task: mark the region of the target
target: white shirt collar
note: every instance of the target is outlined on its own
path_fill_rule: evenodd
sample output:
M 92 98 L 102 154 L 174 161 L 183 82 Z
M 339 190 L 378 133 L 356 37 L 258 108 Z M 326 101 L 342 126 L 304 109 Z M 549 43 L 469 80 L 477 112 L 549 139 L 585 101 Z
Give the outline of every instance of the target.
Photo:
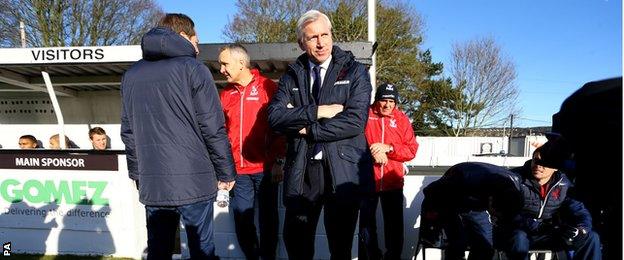
M 327 60 L 323 62 L 320 66 L 323 70 L 327 70 L 330 64 L 332 59 L 332 55 L 330 55 Z M 309 67 L 311 71 L 317 64 L 316 64 L 310 60 L 309 61 Z

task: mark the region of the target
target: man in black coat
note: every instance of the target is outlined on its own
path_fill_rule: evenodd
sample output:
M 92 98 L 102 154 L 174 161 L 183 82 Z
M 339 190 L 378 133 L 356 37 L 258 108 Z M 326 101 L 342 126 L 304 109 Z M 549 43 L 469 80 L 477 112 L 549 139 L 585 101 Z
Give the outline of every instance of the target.
M 121 134 L 126 150 L 130 178 L 138 182 L 139 198 L 146 207 L 148 238 L 148 259 L 170 259 L 174 247 L 175 233 L 181 216 L 188 236 L 190 256 L 194 259 L 216 259 L 213 238 L 213 202 L 218 189 L 231 189 L 236 175 L 229 142 L 224 126 L 224 117 L 216 88 L 210 72 L 196 57 L 198 50 L 193 20 L 182 14 L 167 14 L 156 27 L 142 37 L 143 59 L 137 62 L 125 73 L 121 85 L 122 103 Z
M 330 22 L 327 16 L 315 10 L 311 10 L 302 15 L 297 24 L 298 45 L 305 51 L 280 79 L 278 90 L 269 105 L 269 124 L 273 129 L 286 135 L 288 144 L 284 178 L 284 201 L 286 209 L 283 235 L 287 251 L 290 259 L 312 259 L 314 253 L 315 231 L 321 211 L 324 207 L 324 221 L 330 252 L 332 259 L 350 259 L 353 239 L 362 190 L 373 192 L 372 162 L 364 134 L 372 88 L 366 67 L 355 60 L 353 55 L 333 45 Z

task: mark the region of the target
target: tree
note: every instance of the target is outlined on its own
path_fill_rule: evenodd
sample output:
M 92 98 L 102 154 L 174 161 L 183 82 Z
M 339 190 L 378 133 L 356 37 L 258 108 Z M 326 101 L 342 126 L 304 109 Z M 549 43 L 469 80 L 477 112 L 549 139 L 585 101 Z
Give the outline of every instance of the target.
M 232 41 L 237 42 L 251 43 L 256 42 L 296 42 L 296 37 L 295 32 L 298 16 L 308 10 L 320 5 L 320 0 L 305 1 L 291 0 L 271 1 L 273 0 L 251 0 L 249 1 L 239 0 L 236 5 L 238 8 L 238 12 L 233 19 L 229 21 L 223 31 L 224 35 Z
M 478 128 L 499 125 L 505 122 L 509 114 L 517 113 L 516 102 L 518 95 L 518 89 L 514 82 L 516 77 L 515 66 L 513 62 L 502 53 L 501 49 L 491 37 L 483 37 L 460 44 L 455 44 L 452 51 L 451 70 L 451 75 L 455 88 L 459 90 L 454 97 L 454 114 L 449 118 L 449 122 L 453 127 L 453 134 L 457 136 L 465 134 L 467 128 Z
M 385 82 L 392 83 L 398 87 L 401 97 L 401 107 L 412 119 L 417 133 L 426 133 L 440 135 L 446 133 L 449 126 L 444 124 L 446 121 L 440 119 L 440 112 L 435 110 L 435 105 L 449 103 L 439 99 L 451 96 L 436 96 L 436 87 L 443 84 L 450 92 L 450 81 L 439 77 L 443 68 L 442 64 L 432 62 L 430 52 L 421 50 L 423 22 L 420 15 L 407 3 L 399 1 L 377 1 L 377 79 L 379 83 Z M 335 42 L 367 41 L 367 8 L 361 1 L 355 0 L 306 1 L 288 0 L 270 1 L 266 0 L 238 0 L 237 5 L 239 10 L 232 20 L 225 26 L 224 33 L 230 40 L 237 42 L 296 42 L 296 23 L 299 16 L 309 9 L 317 9 L 328 15 L 332 23 L 332 33 Z M 428 98 L 426 102 L 420 102 L 424 94 Z M 422 90 L 424 86 L 428 92 Z
M 16 0 L 0 0 L 0 6 L 4 11 L 0 11 L 0 46 L 9 47 L 21 46 L 20 39 L 19 22 L 24 21 L 27 46 L 38 47 L 69 46 L 82 46 L 87 45 L 94 46 L 113 45 L 136 44 L 140 43 L 141 36 L 157 23 L 163 14 L 161 8 L 152 0 Z M 11 6 L 11 8 L 3 9 L 5 5 Z
M 0 0 L 0 24 L 4 23 L 2 21 L 7 19 L 10 15 L 11 6 L 9 0 Z M 9 39 L 9 38 L 13 32 L 11 31 L 9 27 L 1 26 L 0 27 L 0 46 L 9 46 L 9 44 L 5 42 Z M 17 34 L 17 38 L 19 38 L 19 34 Z
M 411 115 L 413 120 L 412 124 L 417 135 L 434 136 L 448 136 L 453 134 L 453 129 L 448 120 L 454 115 L 455 102 L 463 102 L 463 99 L 453 100 L 457 96 L 461 96 L 461 92 L 452 86 L 451 78 L 442 78 L 443 63 L 433 63 L 430 51 L 428 50 L 419 55 L 420 62 L 424 65 L 426 77 L 418 84 L 418 88 L 413 87 L 408 89 L 405 94 L 408 95 L 414 95 L 416 98 L 409 99 L 416 104 L 411 104 L 406 106 L 405 112 Z

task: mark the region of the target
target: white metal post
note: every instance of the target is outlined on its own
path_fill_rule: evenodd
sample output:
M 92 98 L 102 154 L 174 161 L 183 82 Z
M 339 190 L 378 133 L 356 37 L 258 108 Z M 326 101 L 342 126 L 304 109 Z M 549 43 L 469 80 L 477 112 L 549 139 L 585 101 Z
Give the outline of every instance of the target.
M 66 149 L 67 145 L 65 141 L 64 126 L 64 121 L 61 110 L 48 73 L 42 70 L 42 75 L 49 95 L 53 106 L 55 115 L 57 119 L 59 138 L 60 149 Z
M 21 47 L 24 48 L 26 47 L 25 30 L 25 25 L 23 21 L 20 21 L 20 28 L 19 26 L 20 31 Z
M 376 42 L 376 0 L 368 0 L 368 41 L 375 45 Z M 376 81 L 376 56 L 375 51 L 371 57 L 371 65 L 369 69 L 370 78 L 371 80 L 371 84 L 373 88 L 371 98 L 371 104 L 374 100 L 375 91 L 377 86 Z

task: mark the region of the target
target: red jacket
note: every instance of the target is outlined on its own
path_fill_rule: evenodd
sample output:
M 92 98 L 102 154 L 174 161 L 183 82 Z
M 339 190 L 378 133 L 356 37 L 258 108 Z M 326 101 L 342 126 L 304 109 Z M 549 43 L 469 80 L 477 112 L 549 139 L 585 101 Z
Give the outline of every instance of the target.
M 271 131 L 268 125 L 267 107 L 273 95 L 277 89 L 276 83 L 261 75 L 258 70 L 252 68 L 253 80 L 246 86 L 241 86 L 237 84 L 230 83 L 221 91 L 220 95 L 225 117 L 225 124 L 232 149 L 233 156 L 238 174 L 243 174 L 262 173 L 264 168 L 269 169 L 276 157 L 285 153 L 285 143 L 277 138 Z
M 387 153 L 388 161 L 387 165 L 374 164 L 374 172 L 377 192 L 386 190 L 403 189 L 405 171 L 402 163 L 411 160 L 416 156 L 418 145 L 411 124 L 407 116 L 396 107 L 390 116 L 382 116 L 378 111 L 375 103 L 369 109 L 369 116 L 365 130 L 365 135 L 370 147 L 372 143 L 382 143 L 391 145 L 394 148 L 392 152 Z

